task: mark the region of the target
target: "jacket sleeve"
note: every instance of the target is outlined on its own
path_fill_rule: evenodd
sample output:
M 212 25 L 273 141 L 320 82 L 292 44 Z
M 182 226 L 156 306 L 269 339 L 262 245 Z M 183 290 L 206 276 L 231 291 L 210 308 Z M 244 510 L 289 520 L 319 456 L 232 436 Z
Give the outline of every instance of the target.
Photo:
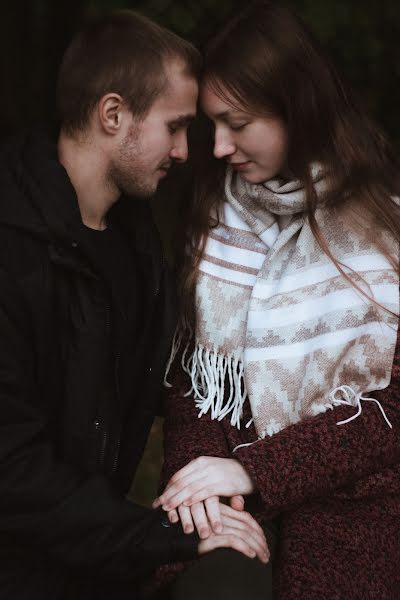
M 371 402 L 362 402 L 362 413 L 355 419 L 341 426 L 336 423 L 354 415 L 356 409 L 343 406 L 291 426 L 267 439 L 261 440 L 246 448 L 239 448 L 233 456 L 239 460 L 251 475 L 260 494 L 267 513 L 272 516 L 296 505 L 327 496 L 353 486 L 356 496 L 371 492 L 374 486 L 383 487 L 389 482 L 389 488 L 397 483 L 392 476 L 397 469 L 393 469 L 400 460 L 400 352 L 398 339 L 389 388 L 375 392 L 370 395 L 380 402 L 393 428 L 389 428 L 377 405 Z
M 164 395 L 164 459 L 161 477 L 161 489 L 163 489 L 173 475 L 192 460 L 200 456 L 230 457 L 230 452 L 224 432 L 219 422 L 211 419 L 208 414 L 203 415 L 201 419 L 198 418 L 198 411 L 192 399 L 185 397 L 185 393 L 191 388 L 190 380 L 178 365 L 180 360 L 176 360 L 174 368 L 169 379 L 172 386 Z
M 102 574 L 108 578 L 127 579 L 141 577 L 161 563 L 192 558 L 197 555 L 198 537 L 184 535 L 180 527 L 166 526 L 161 513 L 132 503 L 117 494 L 103 475 L 89 476 L 75 467 L 62 461 L 49 434 L 49 424 L 40 408 L 32 400 L 35 396 L 35 364 L 29 310 L 17 285 L 1 268 L 0 271 L 0 536 L 23 546 L 25 540 L 48 553 L 63 564 Z

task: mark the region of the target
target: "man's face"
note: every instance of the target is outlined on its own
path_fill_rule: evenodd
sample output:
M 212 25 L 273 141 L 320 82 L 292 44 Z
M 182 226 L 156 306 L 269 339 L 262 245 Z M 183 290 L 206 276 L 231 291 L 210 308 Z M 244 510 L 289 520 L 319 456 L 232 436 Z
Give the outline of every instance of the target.
M 185 162 L 188 156 L 187 137 L 187 127 L 195 117 L 198 92 L 198 85 L 195 79 L 187 74 L 181 61 L 175 60 L 166 63 L 167 87 L 154 102 L 144 119 L 136 122 L 133 117 L 127 134 L 117 147 L 115 156 L 111 160 L 108 176 L 110 181 L 122 194 L 141 197 L 149 197 L 154 194 L 161 178 L 164 178 L 173 162 Z

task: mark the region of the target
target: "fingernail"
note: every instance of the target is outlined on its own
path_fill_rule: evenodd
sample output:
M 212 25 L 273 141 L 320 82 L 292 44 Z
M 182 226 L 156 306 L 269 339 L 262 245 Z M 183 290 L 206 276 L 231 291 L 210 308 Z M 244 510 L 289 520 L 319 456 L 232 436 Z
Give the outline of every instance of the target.
M 200 530 L 200 535 L 201 539 L 204 539 L 208 537 L 209 535 L 209 530 L 205 528 L 204 528 Z
M 216 533 L 222 533 L 223 529 L 223 527 L 221 523 L 217 523 L 213 525 L 213 529 L 215 532 Z
M 263 558 L 263 562 L 266 563 L 270 562 L 269 561 L 269 555 L 265 553 L 263 553 L 262 558 Z
M 189 534 L 193 532 L 193 528 L 191 526 L 187 526 L 184 528 L 184 532 L 187 534 Z
M 178 517 L 174 515 L 174 516 L 171 517 L 170 520 L 172 523 L 176 523 L 178 521 Z
M 162 509 L 167 512 L 171 510 L 173 508 L 171 507 L 167 504 L 166 505 L 162 505 Z

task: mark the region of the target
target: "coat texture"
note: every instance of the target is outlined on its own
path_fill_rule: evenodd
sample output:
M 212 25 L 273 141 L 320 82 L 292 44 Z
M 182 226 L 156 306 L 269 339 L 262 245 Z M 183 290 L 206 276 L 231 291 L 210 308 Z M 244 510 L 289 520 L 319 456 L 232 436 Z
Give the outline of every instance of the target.
M 349 418 L 357 409 L 344 406 L 291 426 L 271 437 L 231 453 L 237 445 L 254 441 L 257 437 L 254 428 L 238 430 L 230 425 L 229 420 L 213 421 L 206 414 L 199 420 L 193 400 L 183 396 L 190 387 L 189 381 L 177 366 L 173 376 L 173 387 L 166 400 L 164 484 L 178 470 L 194 458 L 202 456 L 234 457 L 242 463 L 254 479 L 258 491 L 251 499 L 256 517 L 265 522 L 276 517 L 280 524 L 278 552 L 274 565 L 274 597 L 278 600 L 316 600 L 322 598 L 333 600 L 398 600 L 400 596 L 400 382 L 400 346 L 398 337 L 390 384 L 387 389 L 369 394 L 380 401 L 394 429 L 389 428 L 376 405 L 370 402 L 363 403 L 362 415 L 348 424 L 337 426 L 337 422 Z M 176 564 L 158 569 L 158 579 L 161 585 L 172 581 L 184 566 Z M 244 422 L 252 416 L 246 402 Z
M 110 224 L 127 238 L 135 271 L 137 304 L 128 314 L 118 294 L 104 275 L 101 262 L 84 231 L 75 192 L 63 167 L 58 163 L 55 143 L 35 132 L 8 144 L 0 152 L 0 563 L 0 594 L 2 598 L 59 598 L 74 579 L 86 582 L 85 598 L 89 598 L 94 581 L 100 590 L 107 580 L 117 582 L 139 578 L 160 563 L 196 555 L 197 539 L 186 537 L 178 527 L 164 527 L 161 513 L 134 504 L 125 499 L 158 407 L 160 387 L 168 345 L 175 322 L 170 284 L 148 206 L 131 198 L 121 198 L 107 216 Z M 122 271 L 117 277 L 131 277 Z

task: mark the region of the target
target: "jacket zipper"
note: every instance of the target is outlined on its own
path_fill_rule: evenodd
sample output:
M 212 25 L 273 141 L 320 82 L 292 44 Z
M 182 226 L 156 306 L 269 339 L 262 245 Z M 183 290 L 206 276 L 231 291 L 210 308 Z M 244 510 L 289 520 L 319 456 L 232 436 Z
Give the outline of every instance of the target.
M 95 420 L 95 427 L 98 432 L 101 428 L 101 444 L 100 449 L 99 462 L 100 466 L 103 466 L 105 457 L 105 454 L 107 442 L 107 432 L 105 428 L 99 420 Z
M 104 466 L 108 438 L 107 427 L 107 411 L 105 406 L 103 416 L 95 420 L 95 427 L 98 432 L 100 430 L 101 435 L 101 439 L 99 459 L 99 466 L 102 467 Z M 109 304 L 106 304 L 106 330 L 108 339 L 111 330 L 110 323 L 110 308 Z M 101 418 L 103 419 L 103 423 L 101 419 Z
M 121 401 L 120 396 L 119 376 L 118 373 L 119 369 L 120 353 L 117 353 L 115 361 L 114 372 L 114 379 L 116 394 L 117 404 L 119 407 Z M 120 449 L 120 441 L 121 435 L 119 431 L 116 437 L 114 456 L 112 467 L 113 474 L 117 469 Z

